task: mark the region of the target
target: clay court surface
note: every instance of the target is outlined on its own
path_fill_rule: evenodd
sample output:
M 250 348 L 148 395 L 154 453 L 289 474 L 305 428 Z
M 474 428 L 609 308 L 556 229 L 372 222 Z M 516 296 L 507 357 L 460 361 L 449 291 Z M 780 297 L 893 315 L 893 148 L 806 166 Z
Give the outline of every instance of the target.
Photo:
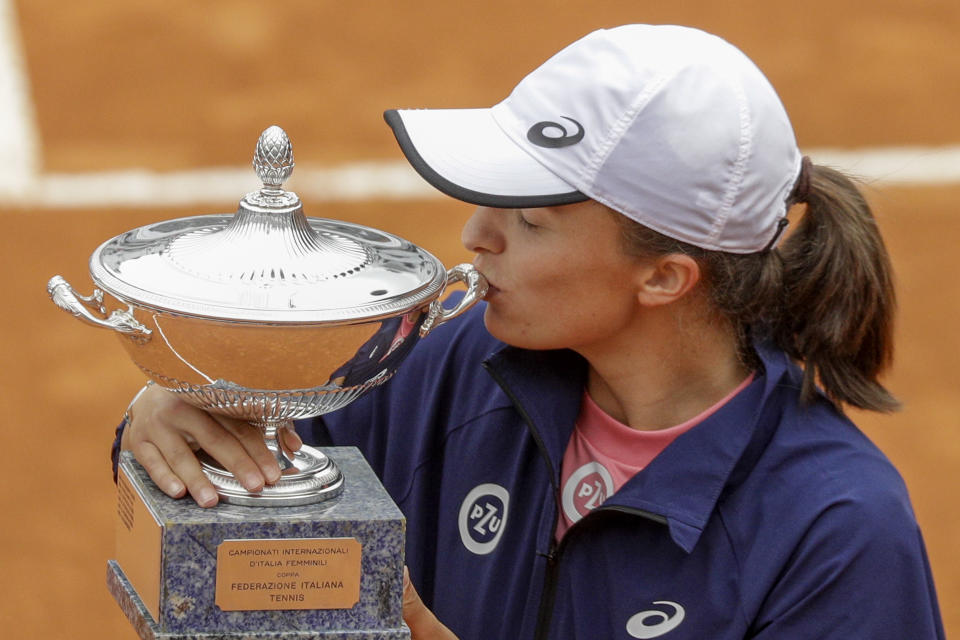
M 55 0 L 22 0 L 14 3 L 37 132 L 41 174 L 86 174 L 135 168 L 159 172 L 248 165 L 256 137 L 268 124 L 281 124 L 292 138 L 298 167 L 322 168 L 363 161 L 396 161 L 400 156 L 380 114 L 388 107 L 485 107 L 502 99 L 517 80 L 559 47 L 595 28 L 629 22 L 681 23 L 708 29 L 736 42 L 765 70 L 782 95 L 804 148 L 960 145 L 960 4 L 953 0 L 742 2 L 611 1 L 353 2 L 227 0 L 69 3 Z M 234 210 L 243 191 L 219 203 L 180 207 L 118 206 L 52 207 L 0 202 L 0 262 L 3 279 L 0 388 L 3 412 L 0 572 L 0 635 L 13 638 L 133 638 L 132 630 L 104 586 L 106 560 L 112 557 L 115 498 L 108 457 L 114 426 L 143 379 L 112 335 L 83 325 L 51 305 L 44 290 L 48 277 L 61 273 L 84 294 L 91 289 L 85 261 L 99 243 L 136 226 L 166 218 Z M 960 184 L 906 185 L 882 181 L 867 187 L 895 262 L 900 294 L 897 361 L 887 380 L 906 408 L 893 416 L 856 415 L 856 420 L 902 470 L 928 545 L 947 632 L 960 633 L 960 421 L 956 406 L 960 392 L 960 292 L 956 264 L 960 246 Z M 469 258 L 457 240 L 470 207 L 441 198 L 332 200 L 315 196 L 304 200 L 307 215 L 353 220 L 398 233 L 429 249 L 449 265 Z M 11 170 L 21 159 L 0 159 L 0 171 Z

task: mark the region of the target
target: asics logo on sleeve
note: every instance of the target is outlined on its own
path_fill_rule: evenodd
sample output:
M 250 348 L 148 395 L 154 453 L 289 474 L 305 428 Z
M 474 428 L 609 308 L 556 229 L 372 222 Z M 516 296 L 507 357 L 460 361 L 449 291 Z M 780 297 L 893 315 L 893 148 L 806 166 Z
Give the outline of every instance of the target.
M 501 538 L 507 522 L 509 502 L 509 494 L 505 488 L 496 484 L 481 484 L 470 491 L 463 501 L 459 513 L 458 524 L 462 542 L 468 550 L 478 555 L 490 554 L 497 546 Z
M 660 605 L 661 609 L 666 609 L 670 612 L 659 609 L 651 609 L 639 612 L 630 617 L 626 625 L 627 632 L 631 637 L 641 640 L 661 637 L 679 626 L 685 618 L 685 610 L 681 605 L 670 601 L 654 601 L 653 605 Z
M 573 134 L 569 134 L 565 126 L 560 123 L 549 121 L 543 121 L 535 124 L 527 131 L 527 139 L 534 145 L 547 148 L 559 148 L 574 145 L 581 141 L 584 136 L 584 127 L 574 119 L 564 116 L 560 117 L 576 125 L 576 130 Z

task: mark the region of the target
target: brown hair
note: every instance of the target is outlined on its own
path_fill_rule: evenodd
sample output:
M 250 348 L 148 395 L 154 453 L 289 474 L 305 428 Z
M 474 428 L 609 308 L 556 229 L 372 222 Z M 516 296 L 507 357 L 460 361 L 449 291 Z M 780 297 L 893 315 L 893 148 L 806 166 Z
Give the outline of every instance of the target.
M 742 358 L 753 367 L 759 364 L 751 345 L 753 338 L 768 338 L 805 367 L 801 398 L 807 404 L 815 398 L 817 381 L 832 400 L 868 410 L 891 411 L 899 408 L 899 403 L 878 381 L 878 376 L 891 364 L 893 352 L 892 338 L 895 303 L 891 265 L 871 209 L 857 186 L 840 171 L 807 163 L 807 172 L 787 203 L 803 200 L 807 208 L 796 229 L 776 249 L 748 254 L 709 251 L 665 236 L 618 214 L 630 254 L 647 257 L 681 252 L 695 258 L 702 268 L 706 292 L 715 309 L 730 322 L 736 334 Z

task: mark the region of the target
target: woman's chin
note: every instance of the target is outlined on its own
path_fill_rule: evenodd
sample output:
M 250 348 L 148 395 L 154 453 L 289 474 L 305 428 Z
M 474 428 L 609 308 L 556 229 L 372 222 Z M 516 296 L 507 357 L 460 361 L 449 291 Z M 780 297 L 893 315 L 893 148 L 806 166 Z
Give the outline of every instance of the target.
M 539 336 L 531 335 L 530 331 L 524 329 L 521 323 L 508 321 L 499 311 L 495 302 L 491 304 L 487 304 L 484 311 L 484 323 L 487 330 L 493 337 L 502 342 L 515 347 L 532 350 L 539 350 L 557 348 L 549 344 L 545 344 L 542 338 L 538 340 Z
M 502 342 L 516 346 L 520 346 L 515 344 L 511 339 L 512 332 L 509 329 L 509 323 L 505 323 L 496 308 L 496 303 L 495 298 L 492 302 L 489 296 L 485 299 L 487 303 L 484 309 L 484 323 L 487 330 L 491 335 Z

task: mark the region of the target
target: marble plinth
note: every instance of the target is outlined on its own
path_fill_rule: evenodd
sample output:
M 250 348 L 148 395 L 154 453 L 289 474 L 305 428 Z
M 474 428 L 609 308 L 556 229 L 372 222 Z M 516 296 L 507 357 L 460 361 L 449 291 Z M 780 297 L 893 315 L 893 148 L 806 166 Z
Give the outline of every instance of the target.
M 122 454 L 120 465 L 156 521 L 160 540 L 159 602 L 148 607 L 119 562 L 108 561 L 107 586 L 142 639 L 149 640 L 225 640 L 232 639 L 269 640 L 410 640 L 409 631 L 402 621 L 402 573 L 404 561 L 405 520 L 359 452 L 353 447 L 334 447 L 321 449 L 340 467 L 345 479 L 344 493 L 329 502 L 296 507 L 249 507 L 221 504 L 211 509 L 200 509 L 190 499 L 172 500 L 160 491 L 128 451 Z M 219 546 L 226 541 L 318 540 L 356 540 L 361 546 L 359 600 L 351 608 L 223 611 L 216 603 L 217 559 Z

